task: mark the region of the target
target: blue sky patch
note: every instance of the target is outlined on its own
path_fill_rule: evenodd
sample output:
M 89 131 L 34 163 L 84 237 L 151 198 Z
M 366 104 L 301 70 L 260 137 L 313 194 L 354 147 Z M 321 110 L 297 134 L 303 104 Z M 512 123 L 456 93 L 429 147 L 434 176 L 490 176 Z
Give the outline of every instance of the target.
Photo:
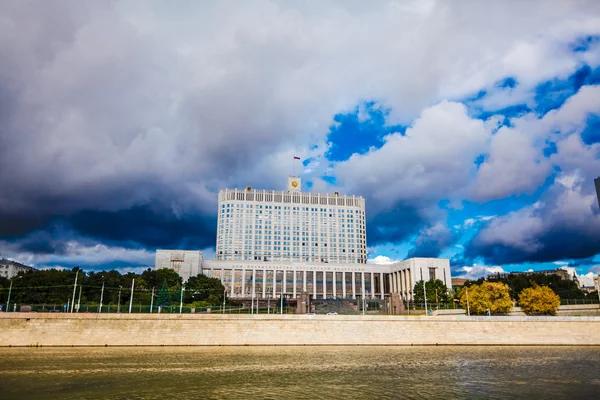
M 600 143 L 600 115 L 590 115 L 587 119 L 587 123 L 585 129 L 581 134 L 582 141 L 587 145 L 591 145 L 596 143 Z
M 350 158 L 354 154 L 364 154 L 372 148 L 376 149 L 382 147 L 384 143 L 384 137 L 390 133 L 399 132 L 404 133 L 406 128 L 400 125 L 392 126 L 386 126 L 386 117 L 390 110 L 379 108 L 375 102 L 369 102 L 364 104 L 364 111 L 357 106 L 353 112 L 346 114 L 337 114 L 333 117 L 336 124 L 330 126 L 330 131 L 327 137 L 327 141 L 330 147 L 325 155 L 328 160 L 333 161 L 344 161 Z

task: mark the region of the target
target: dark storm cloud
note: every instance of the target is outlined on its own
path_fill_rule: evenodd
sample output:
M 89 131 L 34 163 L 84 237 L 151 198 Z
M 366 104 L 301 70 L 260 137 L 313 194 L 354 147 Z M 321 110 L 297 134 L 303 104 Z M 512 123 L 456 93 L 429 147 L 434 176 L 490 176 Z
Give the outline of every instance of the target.
M 416 257 L 439 257 L 440 253 L 453 243 L 459 238 L 459 234 L 450 230 L 450 229 L 441 224 L 439 224 L 432 227 L 422 230 L 417 238 L 413 242 L 414 247 L 408 253 L 407 258 Z
M 190 248 L 201 249 L 215 245 L 217 216 L 211 215 L 190 214 L 178 215 L 169 208 L 157 205 L 139 205 L 126 210 L 119 210 L 115 212 L 88 210 L 82 211 L 68 218 L 65 222 L 77 232 L 84 236 L 97 239 L 103 242 L 124 243 L 132 242 L 140 244 L 147 248 Z
M 576 176 L 562 176 L 542 197 L 538 204 L 492 220 L 478 232 L 472 240 L 465 245 L 464 257 L 471 261 L 480 256 L 488 265 L 513 264 L 527 262 L 549 262 L 567 259 L 586 259 L 595 256 L 600 250 L 600 214 L 589 182 Z
M 392 209 L 384 211 L 380 211 L 372 218 L 367 221 L 367 234 L 368 246 L 372 246 L 381 245 L 389 243 L 399 243 L 407 239 L 416 232 L 427 222 L 420 215 L 420 211 L 416 206 L 408 204 L 404 202 L 399 202 Z M 369 215 L 369 209 L 366 214 Z M 367 208 L 369 203 L 367 201 Z

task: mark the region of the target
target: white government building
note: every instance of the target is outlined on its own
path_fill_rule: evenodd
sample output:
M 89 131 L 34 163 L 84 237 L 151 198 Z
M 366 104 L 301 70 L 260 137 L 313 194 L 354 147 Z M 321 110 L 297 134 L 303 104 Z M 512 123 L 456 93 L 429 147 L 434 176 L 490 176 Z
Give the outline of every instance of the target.
M 155 268 L 172 268 L 186 280 L 201 273 L 221 280 L 232 298 L 274 298 L 282 294 L 296 297 L 305 290 L 314 298 L 384 298 L 392 293 L 399 293 L 403 300 L 413 300 L 413 286 L 420 280 L 440 279 L 447 287 L 451 286 L 449 259 L 427 258 L 415 258 L 384 265 L 367 264 L 366 241 L 365 201 L 362 197 L 327 194 L 302 193 L 300 177 L 289 176 L 287 191 L 255 190 L 249 187 L 245 189 L 222 190 L 219 194 L 219 206 L 216 253 L 216 260 L 204 260 L 200 251 L 180 250 L 157 250 Z

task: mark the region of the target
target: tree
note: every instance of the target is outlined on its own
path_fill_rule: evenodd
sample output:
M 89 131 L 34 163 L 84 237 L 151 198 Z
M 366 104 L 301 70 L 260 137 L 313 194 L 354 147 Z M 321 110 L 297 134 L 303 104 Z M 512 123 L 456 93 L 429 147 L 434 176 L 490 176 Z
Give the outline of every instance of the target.
M 497 282 L 484 282 L 479 285 L 472 285 L 461 292 L 460 297 L 460 302 L 463 308 L 467 309 L 467 292 L 468 297 L 470 312 L 476 314 L 483 315 L 487 313 L 489 308 L 491 314 L 502 314 L 510 312 L 512 309 L 513 303 L 509 294 L 509 286 L 503 283 Z
M 217 305 L 222 304 L 225 288 L 219 279 L 207 277 L 206 275 L 200 274 L 197 276 L 189 278 L 185 285 L 184 298 L 184 302 L 188 303 L 197 302 L 204 302 L 208 305 Z
M 169 292 L 169 288 L 167 284 L 166 279 L 162 284 L 158 293 L 156 305 L 162 307 L 166 307 L 171 305 L 171 300 Z
M 522 291 L 519 296 L 519 305 L 526 314 L 531 315 L 555 315 L 560 305 L 560 298 L 551 288 L 534 284 L 533 286 Z
M 440 279 L 431 280 L 425 283 L 425 289 L 427 296 L 427 302 L 431 303 L 446 302 L 449 300 L 448 294 L 448 290 L 446 286 Z M 421 280 L 415 284 L 413 291 L 414 293 L 414 300 L 417 302 L 424 302 L 424 298 L 423 281 Z

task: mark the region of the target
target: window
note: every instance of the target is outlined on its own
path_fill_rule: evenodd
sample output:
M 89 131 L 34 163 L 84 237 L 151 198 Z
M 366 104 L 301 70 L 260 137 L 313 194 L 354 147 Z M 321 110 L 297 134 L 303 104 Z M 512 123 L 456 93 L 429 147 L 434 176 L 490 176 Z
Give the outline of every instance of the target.
M 429 268 L 429 280 L 435 280 L 436 278 L 436 268 Z

